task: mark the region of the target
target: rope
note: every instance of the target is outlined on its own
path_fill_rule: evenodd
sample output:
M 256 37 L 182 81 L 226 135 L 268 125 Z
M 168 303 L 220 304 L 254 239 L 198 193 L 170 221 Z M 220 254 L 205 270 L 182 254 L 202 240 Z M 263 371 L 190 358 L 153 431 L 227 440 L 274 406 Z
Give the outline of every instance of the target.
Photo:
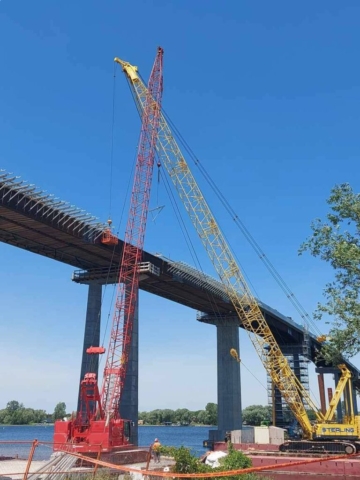
M 286 462 L 278 464 L 268 465 L 257 467 L 251 467 L 243 469 L 229 470 L 228 471 L 186 474 L 182 473 L 168 472 L 148 470 L 141 470 L 123 465 L 118 465 L 95 459 L 79 454 L 69 452 L 69 454 L 87 461 L 95 465 L 99 465 L 121 471 L 138 473 L 144 475 L 168 478 L 215 478 L 228 477 L 236 475 L 242 475 L 250 473 L 271 470 L 276 470 L 281 468 L 298 466 L 336 460 L 353 458 L 359 456 L 359 453 L 349 455 L 345 455 L 322 457 L 313 459 L 309 459 L 292 462 Z

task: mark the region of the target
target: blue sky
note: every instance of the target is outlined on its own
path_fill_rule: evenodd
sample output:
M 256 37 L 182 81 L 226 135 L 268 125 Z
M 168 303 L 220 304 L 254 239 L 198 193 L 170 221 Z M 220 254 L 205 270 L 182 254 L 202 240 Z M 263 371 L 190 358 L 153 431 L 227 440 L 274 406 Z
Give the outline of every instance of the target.
M 109 212 L 110 155 L 113 93 L 113 57 L 118 56 L 138 65 L 144 78 L 148 78 L 158 44 L 164 48 L 164 108 L 233 207 L 309 312 L 314 310 L 325 283 L 331 279 L 331 271 L 319 261 L 306 255 L 298 258 L 298 247 L 309 234 L 311 219 L 325 216 L 329 191 L 336 183 L 349 182 L 359 192 L 359 110 L 360 92 L 358 57 L 360 4 L 356 1 L 285 2 L 217 1 L 116 0 L 77 2 L 49 0 L 4 0 L 0 2 L 1 77 L 0 86 L 0 166 L 106 220 Z M 66 401 L 69 410 L 75 408 L 86 301 L 86 287 L 71 284 L 72 268 L 1 244 L 1 286 L 0 341 L 3 359 L 0 407 L 13 398 L 32 406 L 51 410 L 58 401 Z M 216 329 L 195 322 L 196 312 L 141 292 L 140 303 L 140 409 L 175 407 L 203 408 L 208 401 L 216 401 Z M 138 116 L 122 73 L 118 71 L 116 81 L 113 171 L 112 219 L 118 225 L 134 160 L 140 127 Z M 205 185 L 204 190 L 260 299 L 299 322 L 289 303 Z M 149 221 L 145 249 L 193 264 L 162 182 L 158 185 L 155 178 L 151 207 L 166 206 L 155 222 Z M 266 390 L 243 369 L 243 404 L 266 403 Z M 266 376 L 245 333 L 241 332 L 241 358 L 265 386 Z M 214 273 L 191 226 L 186 223 L 202 267 L 208 273 Z M 107 287 L 102 318 L 108 318 L 111 290 Z M 122 222 L 119 232 L 122 236 L 126 225 Z

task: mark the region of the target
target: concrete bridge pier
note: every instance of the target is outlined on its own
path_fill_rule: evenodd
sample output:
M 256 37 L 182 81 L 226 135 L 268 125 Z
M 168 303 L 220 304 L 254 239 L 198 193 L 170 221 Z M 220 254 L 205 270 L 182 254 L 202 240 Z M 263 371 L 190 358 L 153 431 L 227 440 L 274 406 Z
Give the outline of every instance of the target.
M 233 430 L 242 429 L 241 387 L 240 374 L 240 363 L 235 360 L 230 354 L 230 349 L 236 349 L 240 358 L 239 343 L 239 321 L 237 317 L 220 317 L 215 315 L 201 314 L 196 318 L 202 322 L 215 325 L 217 329 L 217 383 L 218 423 L 217 430 L 209 430 L 209 439 L 212 441 L 223 441 L 227 432 Z
M 119 411 L 121 418 L 130 420 L 134 423 L 131 430 L 130 441 L 133 445 L 138 445 L 138 356 L 139 352 L 138 333 L 139 328 L 138 315 L 138 299 L 135 313 L 132 334 L 132 339 L 127 372 Z M 98 378 L 99 362 L 99 357 L 96 355 L 88 355 L 85 350 L 91 346 L 100 346 L 100 340 L 101 311 L 102 293 L 102 285 L 95 282 L 87 282 L 88 286 L 88 295 L 84 336 L 80 381 L 84 378 L 85 373 L 96 373 Z M 78 395 L 78 411 L 80 407 L 80 399 Z
M 235 348 L 240 357 L 239 346 L 239 327 L 236 325 L 223 325 L 219 324 L 217 327 L 217 366 L 218 400 L 218 434 L 223 440 L 227 431 L 241 429 L 242 425 L 241 391 L 240 376 L 240 363 L 235 360 L 230 354 L 230 349 Z
M 80 382 L 82 381 L 84 377 L 85 373 L 96 373 L 98 377 L 99 359 L 97 355 L 88 355 L 85 350 L 91 346 L 99 346 L 100 342 L 101 307 L 102 295 L 102 285 L 95 282 L 88 282 L 88 294 L 86 315 L 83 346 L 81 367 Z M 80 407 L 80 400 L 78 394 L 78 411 Z M 80 383 L 79 384 L 79 395 L 80 393 Z
M 133 424 L 131 429 L 130 442 L 135 445 L 138 445 L 138 379 L 139 365 L 138 361 L 139 355 L 139 299 L 138 297 L 136 307 L 133 324 L 131 345 L 127 370 L 124 387 L 122 394 L 121 402 L 119 407 L 119 411 L 121 418 L 131 420 Z

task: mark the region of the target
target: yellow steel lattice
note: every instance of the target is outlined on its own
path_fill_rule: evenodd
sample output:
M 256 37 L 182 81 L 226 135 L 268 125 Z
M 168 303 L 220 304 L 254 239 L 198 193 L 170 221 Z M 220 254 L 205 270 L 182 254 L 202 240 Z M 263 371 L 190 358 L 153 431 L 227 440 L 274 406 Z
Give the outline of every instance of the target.
M 291 369 L 268 325 L 255 298 L 251 292 L 239 267 L 189 167 L 163 115 L 161 115 L 158 137 L 158 151 L 161 162 L 165 167 L 212 262 L 238 315 L 240 323 L 249 334 L 251 340 L 264 366 L 285 400 L 301 425 L 306 438 L 312 438 L 313 428 L 309 420 L 303 401 L 303 398 L 317 415 L 318 420 L 325 420 L 323 416 Z M 146 87 L 138 76 L 134 74 L 135 68 L 126 62 L 115 59 L 123 68 L 128 77 L 136 95 L 137 105 L 141 112 L 144 107 L 146 95 Z

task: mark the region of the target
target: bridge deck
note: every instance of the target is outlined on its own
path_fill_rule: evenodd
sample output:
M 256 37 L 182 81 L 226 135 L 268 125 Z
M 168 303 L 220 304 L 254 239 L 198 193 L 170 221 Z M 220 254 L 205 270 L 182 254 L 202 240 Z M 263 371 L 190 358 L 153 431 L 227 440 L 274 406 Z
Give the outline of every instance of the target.
M 70 265 L 79 270 L 73 276 L 74 281 L 85 283 L 95 281 L 100 283 L 115 282 L 123 248 L 122 239 L 115 247 L 101 244 L 101 236 L 105 226 L 89 214 L 68 203 L 46 194 L 32 185 L 27 184 L 11 174 L 0 170 L 0 241 Z M 234 316 L 234 310 L 220 282 L 180 262 L 176 262 L 144 252 L 143 261 L 148 262 L 157 268 L 159 274 L 143 273 L 139 284 L 141 289 L 184 305 L 209 315 Z M 279 344 L 295 345 L 304 342 L 304 329 L 289 318 L 268 306 L 260 302 L 261 308 Z M 315 360 L 316 348 L 320 347 L 314 336 L 310 336 L 311 358 Z M 353 365 L 349 365 L 358 378 L 359 372 Z

